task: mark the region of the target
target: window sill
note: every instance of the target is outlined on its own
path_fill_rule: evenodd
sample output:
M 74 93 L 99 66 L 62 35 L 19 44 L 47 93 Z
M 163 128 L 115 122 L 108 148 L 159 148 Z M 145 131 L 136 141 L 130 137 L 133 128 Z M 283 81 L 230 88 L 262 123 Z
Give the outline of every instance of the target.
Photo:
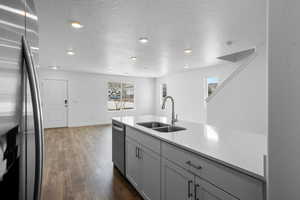
M 121 112 L 134 111 L 137 109 L 135 108 L 131 108 L 133 109 L 128 109 L 114 110 L 107 110 L 107 112 Z

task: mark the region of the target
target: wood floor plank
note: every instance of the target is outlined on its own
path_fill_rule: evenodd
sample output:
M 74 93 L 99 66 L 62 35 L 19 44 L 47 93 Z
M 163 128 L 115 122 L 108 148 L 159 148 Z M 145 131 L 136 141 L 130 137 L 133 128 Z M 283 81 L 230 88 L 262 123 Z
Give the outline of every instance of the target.
M 117 169 L 114 168 L 112 162 L 112 146 L 111 126 L 96 126 L 72 128 L 46 129 L 45 134 L 45 159 L 42 200 L 140 200 L 142 199 L 132 186 L 124 179 Z

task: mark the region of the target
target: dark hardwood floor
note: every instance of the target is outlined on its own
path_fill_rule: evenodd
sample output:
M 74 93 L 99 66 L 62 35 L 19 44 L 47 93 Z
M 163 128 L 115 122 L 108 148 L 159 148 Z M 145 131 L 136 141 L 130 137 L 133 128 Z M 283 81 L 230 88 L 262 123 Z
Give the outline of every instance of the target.
M 140 200 L 142 199 L 132 186 L 128 183 L 114 167 L 111 160 L 112 148 L 111 126 L 93 126 L 89 127 L 51 129 L 45 130 L 45 159 L 42 200 L 130 200 Z

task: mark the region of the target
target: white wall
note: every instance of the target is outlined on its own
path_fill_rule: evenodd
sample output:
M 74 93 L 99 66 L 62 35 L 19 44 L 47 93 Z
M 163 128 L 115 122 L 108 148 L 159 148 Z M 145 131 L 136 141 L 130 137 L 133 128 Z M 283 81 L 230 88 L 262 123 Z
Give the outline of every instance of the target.
M 300 194 L 299 192 L 300 184 L 300 94 L 299 90 L 300 86 L 300 61 L 299 57 L 300 53 L 300 28 L 299 24 L 300 14 L 299 10 L 300 6 L 300 1 L 290 0 L 273 0 L 269 2 L 269 81 L 269 147 L 269 200 L 300 200 Z
M 69 126 L 79 126 L 99 124 L 110 123 L 111 117 L 125 114 L 117 111 L 107 111 L 107 82 L 112 81 L 121 81 L 133 83 L 135 84 L 135 103 L 136 109 L 131 111 L 126 111 L 126 114 L 131 115 L 150 114 L 154 114 L 155 79 L 151 78 L 143 78 L 119 76 L 96 74 L 73 72 L 69 72 L 49 70 L 40 70 L 39 73 L 40 80 L 47 79 L 61 79 L 68 80 L 69 104 L 69 118 L 68 122 Z
M 266 46 L 262 44 L 257 50 L 257 56 L 247 67 L 224 86 L 207 104 L 204 102 L 205 94 L 205 77 L 212 76 L 217 76 L 222 81 L 230 75 L 241 63 L 230 65 L 217 66 L 204 68 L 170 75 L 157 79 L 156 84 L 156 113 L 162 115 L 171 115 L 170 107 L 165 111 L 161 110 L 160 90 L 161 84 L 166 83 L 168 88 L 168 95 L 174 96 L 175 102 L 175 111 L 178 115 L 179 119 L 197 122 L 205 122 L 217 126 L 225 126 L 229 128 L 250 131 L 262 134 L 267 134 L 267 75 L 266 52 Z
M 217 126 L 225 126 L 231 128 L 250 131 L 261 134 L 267 134 L 267 75 L 266 52 L 266 47 L 264 45 L 257 49 L 257 56 L 249 65 L 222 88 L 211 100 L 207 105 L 207 123 Z
M 171 105 L 169 102 L 165 111 L 161 110 L 160 90 L 161 84 L 166 83 L 167 85 L 167 94 L 173 96 L 175 100 L 175 111 L 178 115 L 178 119 L 196 122 L 206 122 L 206 111 L 204 99 L 205 99 L 205 78 L 209 76 L 219 77 L 220 81 L 227 77 L 237 66 L 231 65 L 227 65 L 225 66 L 218 66 L 196 69 L 198 70 L 190 70 L 180 73 L 173 74 L 160 78 L 156 79 L 156 113 L 160 115 L 170 115 L 171 111 Z

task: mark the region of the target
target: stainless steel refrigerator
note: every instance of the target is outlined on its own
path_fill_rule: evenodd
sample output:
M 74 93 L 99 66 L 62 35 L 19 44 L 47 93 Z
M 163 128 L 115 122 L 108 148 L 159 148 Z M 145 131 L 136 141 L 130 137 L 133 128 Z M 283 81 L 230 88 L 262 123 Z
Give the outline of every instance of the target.
M 0 0 L 0 200 L 12 200 L 16 199 L 21 200 L 36 200 L 40 199 L 42 182 L 43 158 L 43 130 L 41 104 L 37 72 L 38 56 L 39 49 L 38 40 L 38 18 L 33 0 Z

